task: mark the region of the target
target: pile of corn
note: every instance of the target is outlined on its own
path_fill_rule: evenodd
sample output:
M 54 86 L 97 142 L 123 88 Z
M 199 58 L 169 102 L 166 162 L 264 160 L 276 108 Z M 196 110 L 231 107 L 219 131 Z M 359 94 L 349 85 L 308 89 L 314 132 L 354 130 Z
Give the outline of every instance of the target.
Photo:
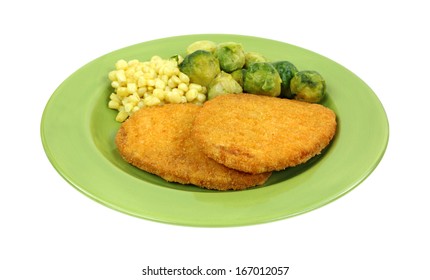
M 121 59 L 115 63 L 115 69 L 108 74 L 114 92 L 110 96 L 108 107 L 112 109 L 119 110 L 115 121 L 122 122 L 142 107 L 160 105 L 170 103 L 188 103 L 202 104 L 206 99 L 206 88 L 190 82 L 189 76 L 179 71 L 178 61 L 174 59 L 163 59 L 158 56 L 154 56 L 148 61 L 142 62 L 136 59 L 128 61 Z

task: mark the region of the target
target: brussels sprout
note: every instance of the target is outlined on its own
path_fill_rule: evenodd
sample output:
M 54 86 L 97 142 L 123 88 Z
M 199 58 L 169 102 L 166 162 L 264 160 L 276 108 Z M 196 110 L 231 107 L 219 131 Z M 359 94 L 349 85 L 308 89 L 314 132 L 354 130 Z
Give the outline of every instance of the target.
M 207 51 L 203 50 L 198 50 L 188 55 L 187 55 L 179 66 L 181 72 L 182 72 L 189 76 L 191 82 L 207 87 L 212 80 L 221 72 L 219 62 L 215 56 L 211 53 Z
M 205 50 L 210 52 L 213 53 L 215 52 L 217 46 L 215 42 L 210 41 L 206 40 L 201 40 L 203 41 L 198 41 L 194 42 L 187 47 L 186 52 L 188 54 L 190 54 L 197 50 Z
M 276 97 L 280 95 L 281 89 L 281 79 L 279 74 L 274 67 L 270 63 L 266 62 L 257 62 L 250 65 L 245 74 L 244 79 L 244 92 L 272 96 Z
M 273 62 L 272 64 L 275 68 L 279 74 L 282 80 L 281 87 L 281 92 L 280 97 L 292 99 L 294 96 L 291 92 L 290 86 L 290 82 L 291 80 L 298 71 L 298 69 L 291 63 L 287 61 L 279 61 L 277 62 Z
M 176 63 L 179 65 L 183 60 L 183 57 L 181 55 L 177 54 L 169 58 L 172 60 L 177 62 Z
M 227 94 L 232 93 L 242 93 L 243 91 L 241 86 L 235 81 L 231 75 L 222 71 L 212 80 L 213 81 L 209 84 L 208 91 L 208 98 L 209 100 L 219 95 Z
M 247 68 L 253 63 L 258 62 L 268 62 L 267 58 L 266 58 L 262 55 L 260 53 L 254 52 L 247 52 L 245 55 L 245 63 L 244 67 Z
M 246 70 L 247 69 L 240 69 L 233 71 L 231 74 L 231 75 L 236 82 L 239 83 L 240 86 L 243 87 L 243 83 L 244 77 Z
M 310 71 L 301 71 L 297 72 L 295 76 L 291 80 L 290 85 L 291 89 L 291 93 L 294 95 L 294 99 L 313 103 L 317 103 L 322 100 L 326 93 L 326 86 L 325 81 L 319 73 L 315 71 Z
M 243 67 L 245 63 L 245 53 L 241 44 L 233 42 L 226 42 L 218 44 L 216 49 L 215 54 L 219 61 L 221 69 L 226 72 L 230 73 L 234 71 Z

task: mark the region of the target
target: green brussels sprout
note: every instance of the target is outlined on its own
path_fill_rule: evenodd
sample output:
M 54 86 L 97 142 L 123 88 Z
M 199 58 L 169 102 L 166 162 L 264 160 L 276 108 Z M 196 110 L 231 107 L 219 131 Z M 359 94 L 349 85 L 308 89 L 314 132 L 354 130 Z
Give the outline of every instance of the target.
M 208 100 L 215 98 L 217 96 L 225 94 L 238 93 L 242 93 L 243 91 L 241 86 L 235 81 L 231 75 L 222 71 L 212 80 L 213 81 L 209 84 L 208 91 Z
M 245 63 L 244 67 L 247 68 L 253 63 L 258 62 L 268 62 L 268 59 L 259 53 L 255 52 L 247 52 L 245 55 Z
M 175 61 L 178 65 L 183 61 L 183 57 L 181 55 L 177 54 L 175 55 L 171 57 L 170 56 L 170 60 L 171 60 Z
M 244 92 L 251 93 L 271 96 L 275 97 L 280 95 L 281 91 L 281 79 L 279 74 L 274 67 L 274 66 L 267 62 L 257 62 L 250 65 L 245 74 L 244 79 Z
M 186 52 L 188 54 L 190 54 L 196 51 L 197 50 L 205 50 L 210 52 L 213 53 L 215 52 L 217 46 L 215 42 L 210 41 L 206 40 L 200 40 L 202 41 L 198 41 L 194 42 L 187 47 Z
M 243 87 L 243 83 L 244 77 L 246 70 L 246 69 L 241 68 L 243 69 L 239 69 L 232 72 L 231 75 L 236 82 L 238 82 L 241 87 Z
M 298 71 L 298 69 L 291 63 L 287 61 L 276 61 L 278 62 L 273 62 L 272 64 L 280 75 L 282 81 L 281 86 L 281 92 L 280 97 L 285 98 L 293 99 L 295 97 L 294 96 L 291 92 L 290 86 L 290 82 L 291 80 Z
M 245 53 L 241 44 L 233 42 L 226 42 L 218 44 L 216 49 L 215 54 L 219 61 L 221 69 L 226 72 L 230 73 L 234 71 L 243 67 L 245 63 Z
M 295 76 L 291 80 L 290 85 L 291 89 L 291 93 L 294 95 L 294 99 L 313 103 L 317 103 L 322 100 L 326 93 L 326 84 L 323 78 L 318 72 L 314 71 L 310 71 L 306 70 L 297 72 Z
M 203 50 L 198 50 L 188 55 L 187 55 L 179 66 L 180 71 L 186 74 L 190 78 L 190 82 L 198 84 L 207 87 L 212 80 L 221 72 L 219 62 L 215 56 L 211 53 L 207 51 Z

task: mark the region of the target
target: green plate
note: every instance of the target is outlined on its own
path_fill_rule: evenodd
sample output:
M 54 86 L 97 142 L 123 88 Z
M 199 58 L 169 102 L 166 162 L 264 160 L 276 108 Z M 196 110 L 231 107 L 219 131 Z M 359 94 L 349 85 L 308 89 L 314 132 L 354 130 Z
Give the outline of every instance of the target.
M 124 213 L 146 219 L 166 223 L 193 226 L 218 227 L 257 224 L 288 218 L 320 207 L 340 197 L 361 183 L 376 167 L 384 154 L 388 141 L 389 129 L 386 114 L 376 95 L 362 80 L 344 67 L 321 55 L 283 42 L 249 36 L 218 34 L 204 34 L 165 38 L 133 45 L 102 56 L 83 66 L 64 81 L 52 95 L 43 113 L 41 124 L 41 137 L 46 154 L 55 169 L 74 187 L 97 202 Z M 242 43 L 246 50 L 260 52 L 272 60 L 289 60 L 301 70 L 317 70 L 326 78 L 328 95 L 323 104 L 336 112 L 338 119 L 338 131 L 332 143 L 323 154 L 300 166 L 274 173 L 264 186 L 241 191 L 221 192 L 206 190 L 190 185 L 168 183 L 158 177 L 135 168 L 123 161 L 120 157 L 114 143 L 114 137 L 120 125 L 115 120 L 115 111 L 107 108 L 111 88 L 107 75 L 114 67 L 115 62 L 120 59 L 130 59 L 149 60 L 154 54 L 166 58 L 179 53 L 183 55 L 188 44 L 198 40 L 212 40 L 216 42 L 233 41 Z

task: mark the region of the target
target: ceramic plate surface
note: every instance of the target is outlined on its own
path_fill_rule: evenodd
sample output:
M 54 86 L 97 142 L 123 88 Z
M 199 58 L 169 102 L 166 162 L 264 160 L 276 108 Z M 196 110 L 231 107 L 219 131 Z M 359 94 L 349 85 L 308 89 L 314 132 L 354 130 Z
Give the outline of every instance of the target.
M 288 218 L 320 207 L 340 197 L 358 185 L 376 168 L 384 153 L 388 142 L 389 128 L 385 111 L 374 92 L 357 76 L 339 64 L 325 57 L 305 49 L 282 42 L 249 36 L 217 34 L 203 34 L 172 37 L 150 41 L 120 49 L 93 60 L 68 77 L 55 91 L 47 104 L 42 117 L 41 128 L 41 138 L 47 157 L 61 176 L 77 189 L 94 200 L 114 209 L 131 215 L 150 220 L 179 225 L 214 227 L 248 225 L 268 222 Z M 178 54 L 185 55 L 186 46 L 197 40 L 211 40 L 217 42 L 232 41 L 242 43 L 246 51 L 258 51 L 271 60 L 289 60 L 300 70 L 317 70 L 326 79 L 328 96 L 322 104 L 335 111 L 338 119 L 338 131 L 332 143 L 324 153 L 303 165 L 274 173 L 263 186 L 242 191 L 220 192 L 202 189 L 194 186 L 169 183 L 158 177 L 135 168 L 122 160 L 114 144 L 114 138 L 120 124 L 115 121 L 115 111 L 107 108 L 111 87 L 107 75 L 114 67 L 115 62 L 120 59 L 130 59 L 149 60 L 154 54 L 166 58 Z

